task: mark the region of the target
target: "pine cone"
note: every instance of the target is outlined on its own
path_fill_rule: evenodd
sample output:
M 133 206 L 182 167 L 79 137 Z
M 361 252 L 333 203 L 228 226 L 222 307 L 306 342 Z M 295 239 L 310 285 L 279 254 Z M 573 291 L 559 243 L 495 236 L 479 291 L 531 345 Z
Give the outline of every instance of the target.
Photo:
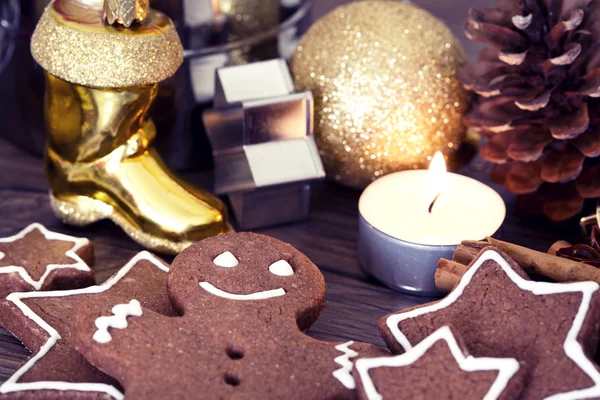
M 496 9 L 471 8 L 465 28 L 466 35 L 472 40 L 484 42 L 492 46 L 483 50 L 477 62 L 466 67 L 460 74 L 464 87 L 480 95 L 471 112 L 465 116 L 465 123 L 477 130 L 487 139 L 481 148 L 481 157 L 495 164 L 492 175 L 503 182 L 510 192 L 537 198 L 543 211 L 553 222 L 568 219 L 581 211 L 585 199 L 600 198 L 600 1 L 586 0 L 498 0 Z

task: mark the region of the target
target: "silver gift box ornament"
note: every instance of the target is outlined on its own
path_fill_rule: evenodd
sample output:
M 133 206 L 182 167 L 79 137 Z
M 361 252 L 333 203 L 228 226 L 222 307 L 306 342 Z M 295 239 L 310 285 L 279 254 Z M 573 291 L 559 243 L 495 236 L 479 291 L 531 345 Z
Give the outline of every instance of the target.
M 203 119 L 212 146 L 215 165 L 215 190 L 217 194 L 229 196 L 234 215 L 240 228 L 246 230 L 303 220 L 308 217 L 310 198 L 310 182 L 326 177 L 313 136 L 313 100 L 311 92 L 296 93 L 287 65 L 283 59 L 268 61 L 219 69 L 216 74 L 214 109 L 204 112 Z

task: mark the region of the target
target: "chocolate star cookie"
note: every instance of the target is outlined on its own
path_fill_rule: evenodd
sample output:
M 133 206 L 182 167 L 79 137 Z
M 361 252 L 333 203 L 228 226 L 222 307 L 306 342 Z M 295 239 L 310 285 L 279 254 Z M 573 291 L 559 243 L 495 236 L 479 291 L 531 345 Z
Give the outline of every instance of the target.
M 476 358 L 469 355 L 462 340 L 450 327 L 444 326 L 433 333 L 406 353 L 394 357 L 362 358 L 355 362 L 354 376 L 357 378 L 359 398 L 368 400 L 397 399 L 401 398 L 417 400 L 440 399 L 483 399 L 487 400 L 516 398 L 521 390 L 525 371 L 514 358 Z
M 123 395 L 118 384 L 114 380 L 92 366 L 72 347 L 73 326 L 76 314 L 103 305 L 112 304 L 117 298 L 122 302 L 128 302 L 134 298 L 150 310 L 169 315 L 174 314 L 167 296 L 166 284 L 168 267 L 160 260 L 147 252 L 141 252 L 127 263 L 123 268 L 101 285 L 74 290 L 45 292 L 13 293 L 0 303 L 0 323 L 15 335 L 33 353 L 30 359 L 0 387 L 0 399 L 111 399 L 122 399 Z
M 97 314 L 80 313 L 77 323 L 75 346 L 92 364 L 119 380 L 128 399 L 196 399 L 200 396 L 211 399 L 355 399 L 355 382 L 352 375 L 353 361 L 359 354 L 378 355 L 384 351 L 374 346 L 352 342 L 340 343 L 321 342 L 302 333 L 318 318 L 325 301 L 324 279 L 319 270 L 308 258 L 291 246 L 269 237 L 251 233 L 237 233 L 208 238 L 191 246 L 174 259 L 168 282 L 169 296 L 180 317 L 172 318 L 160 315 L 133 302 L 117 301 L 100 308 Z
M 54 290 L 71 289 L 94 285 L 94 274 L 88 265 L 92 264 L 94 260 L 93 248 L 88 239 L 74 237 L 50 231 L 37 222 L 30 225 L 17 234 L 10 237 L 0 238 L 0 298 L 4 298 L 12 292 L 25 292 L 39 290 Z
M 383 338 L 393 352 L 409 351 L 416 344 L 442 326 L 451 325 L 463 338 L 471 354 L 476 357 L 491 357 L 514 358 L 524 364 L 528 370 L 521 399 L 540 399 L 559 395 L 563 399 L 600 397 L 600 375 L 598 367 L 590 360 L 598 344 L 598 334 L 600 330 L 600 296 L 599 285 L 593 282 L 563 283 L 534 282 L 530 280 L 522 269 L 510 258 L 494 248 L 488 248 L 483 250 L 463 276 L 458 286 L 446 297 L 439 301 L 399 312 L 380 319 L 380 328 Z

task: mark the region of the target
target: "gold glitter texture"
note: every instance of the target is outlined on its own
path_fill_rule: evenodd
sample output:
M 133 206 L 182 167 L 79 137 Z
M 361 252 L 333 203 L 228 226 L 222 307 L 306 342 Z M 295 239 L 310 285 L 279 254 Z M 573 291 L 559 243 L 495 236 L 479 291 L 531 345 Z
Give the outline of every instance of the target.
M 339 7 L 315 23 L 302 39 L 292 59 L 291 66 L 297 90 L 312 90 L 315 100 L 315 135 L 328 176 L 343 184 L 358 188 L 366 187 L 372 181 L 388 173 L 408 169 L 425 168 L 437 150 L 449 157 L 458 149 L 465 135 L 465 129 L 461 122 L 462 115 L 469 108 L 469 97 L 458 81 L 457 72 L 467 61 L 460 43 L 443 23 L 424 10 L 408 3 L 392 1 L 361 1 Z
M 83 24 L 74 22 L 56 11 L 51 4 L 44 12 L 32 37 L 31 50 L 34 59 L 49 73 L 69 82 L 93 87 L 117 88 L 157 83 L 167 78 L 175 73 L 183 61 L 183 49 L 174 26 L 170 19 L 163 14 L 152 10 L 143 26 L 136 30 L 121 30 L 98 23 Z
M 105 219 L 110 219 L 117 225 L 122 228 L 125 233 L 142 246 L 157 252 L 168 254 L 177 255 L 195 242 L 193 241 L 184 239 L 180 241 L 170 240 L 163 237 L 156 236 L 137 228 L 111 206 L 98 200 L 83 196 L 71 196 L 65 200 L 56 197 L 50 192 L 50 201 L 51 207 L 54 213 L 63 223 L 75 226 L 84 226 Z M 227 225 L 228 231 L 233 232 L 231 227 Z

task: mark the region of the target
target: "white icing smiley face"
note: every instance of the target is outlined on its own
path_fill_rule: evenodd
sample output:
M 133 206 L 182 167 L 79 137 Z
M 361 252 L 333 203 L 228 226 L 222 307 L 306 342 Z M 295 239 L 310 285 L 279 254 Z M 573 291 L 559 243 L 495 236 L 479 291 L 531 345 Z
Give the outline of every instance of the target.
M 210 283 L 205 281 L 199 283 L 200 287 L 210 293 L 216 296 L 232 300 L 262 300 L 282 296 L 286 294 L 286 291 L 282 288 L 245 294 L 235 294 L 224 291 L 216 287 Z M 227 251 L 213 258 L 213 264 L 219 267 L 226 268 L 236 268 L 239 264 L 238 260 L 231 252 Z M 294 271 L 290 264 L 284 260 L 280 260 L 271 264 L 268 269 L 272 274 L 283 277 L 286 277 L 294 275 Z

